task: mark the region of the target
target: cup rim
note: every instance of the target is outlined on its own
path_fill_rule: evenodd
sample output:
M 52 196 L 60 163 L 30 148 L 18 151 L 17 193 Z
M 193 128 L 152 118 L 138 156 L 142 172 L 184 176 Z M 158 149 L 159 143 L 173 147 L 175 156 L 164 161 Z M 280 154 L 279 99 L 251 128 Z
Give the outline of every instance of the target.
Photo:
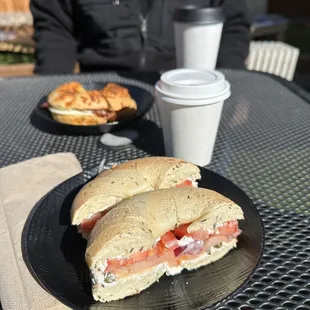
M 220 96 L 197 100 L 190 99 L 184 99 L 169 97 L 159 95 L 160 100 L 168 104 L 176 105 L 181 106 L 185 106 L 189 108 L 192 107 L 212 105 L 217 104 L 221 102 L 223 102 L 230 97 L 231 93 L 230 89 L 228 91 Z M 160 93 L 156 89 L 155 94 L 155 95 Z M 188 103 L 190 102 L 191 104 Z
M 213 70 L 192 69 L 188 68 L 181 68 L 177 69 L 171 70 L 165 72 L 161 75 L 160 80 L 163 84 L 174 87 L 180 87 L 179 83 L 170 82 L 168 77 L 174 73 L 181 72 L 187 73 L 186 72 L 190 73 L 195 72 L 206 73 L 214 75 L 216 78 L 215 82 L 212 84 L 208 84 L 214 86 L 218 84 L 223 83 L 225 80 L 225 75 L 219 71 Z M 189 89 L 193 90 L 193 88 L 199 89 L 200 88 L 206 87 L 207 84 L 202 84 L 198 86 L 197 86 L 182 84 L 182 88 Z
M 218 99 L 222 100 L 221 97 L 225 98 L 224 101 L 225 100 L 229 97 L 231 93 L 231 89 L 230 84 L 227 80 L 224 81 L 225 85 L 225 88 L 220 92 L 218 94 L 203 98 L 199 97 L 190 97 L 192 98 L 186 97 L 182 94 L 178 95 L 179 94 L 170 94 L 162 90 L 159 85 L 160 81 L 158 81 L 155 85 L 155 96 L 157 92 L 161 98 L 166 98 L 180 100 L 185 101 L 189 101 L 197 103 L 198 105 L 202 105 L 202 101 L 203 102 L 209 101 L 208 102 L 214 101 L 215 103 L 219 100 Z M 185 104 L 186 103 L 182 104 L 185 105 Z

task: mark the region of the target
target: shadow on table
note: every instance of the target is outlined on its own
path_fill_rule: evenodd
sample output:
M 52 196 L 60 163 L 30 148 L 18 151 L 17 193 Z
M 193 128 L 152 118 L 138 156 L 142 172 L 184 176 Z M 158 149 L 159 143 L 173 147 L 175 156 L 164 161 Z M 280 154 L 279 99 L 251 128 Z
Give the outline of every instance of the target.
M 67 273 L 71 273 L 71 280 L 73 285 L 78 285 L 80 288 L 82 296 L 79 297 L 84 299 L 88 302 L 92 302 L 91 293 L 91 286 L 88 268 L 85 261 L 85 252 L 87 243 L 77 231 L 77 227 L 71 225 L 70 214 L 71 206 L 75 197 L 83 185 L 80 185 L 71 191 L 65 198 L 62 205 L 59 220 L 60 224 L 67 227 L 63 235 L 60 246 L 63 256 L 67 262 L 70 266 L 70 272 L 67 268 Z
M 149 120 L 142 119 L 136 124 L 134 129 L 138 131 L 139 135 L 139 139 L 134 142 L 134 146 L 146 152 L 151 155 L 156 156 L 164 156 L 165 154 L 164 148 L 163 133 L 161 128 L 159 128 L 157 124 Z
M 145 71 L 147 72 L 139 71 L 133 71 L 123 70 L 120 70 L 116 71 L 117 75 L 121 77 L 126 78 L 137 80 L 151 85 L 153 87 L 160 78 L 160 74 L 161 73 L 153 71 L 155 72 Z

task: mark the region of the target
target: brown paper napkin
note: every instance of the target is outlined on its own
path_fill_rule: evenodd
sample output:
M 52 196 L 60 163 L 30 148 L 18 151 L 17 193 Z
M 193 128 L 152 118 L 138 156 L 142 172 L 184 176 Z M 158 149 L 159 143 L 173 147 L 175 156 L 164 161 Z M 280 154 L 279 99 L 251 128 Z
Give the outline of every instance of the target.
M 74 155 L 70 153 L 60 153 L 38 158 L 32 159 L 22 163 L 6 167 L 0 170 L 0 298 L 3 310 L 42 310 L 47 309 L 60 310 L 69 309 L 58 301 L 44 290 L 34 279 L 29 272 L 23 260 L 21 250 L 21 236 L 24 224 L 27 218 L 29 213 L 39 199 L 53 188 L 67 179 L 83 171 L 78 161 Z

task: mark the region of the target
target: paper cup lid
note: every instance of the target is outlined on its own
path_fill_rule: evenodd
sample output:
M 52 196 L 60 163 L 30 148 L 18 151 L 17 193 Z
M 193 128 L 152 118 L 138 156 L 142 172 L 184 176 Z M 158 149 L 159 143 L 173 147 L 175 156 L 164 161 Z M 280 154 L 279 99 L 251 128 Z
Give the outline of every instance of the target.
M 176 69 L 164 73 L 161 77 L 159 81 L 156 86 L 157 90 L 165 96 L 170 96 L 168 97 L 175 98 L 197 100 L 212 98 L 214 98 L 223 94 L 230 91 L 230 84 L 225 80 L 225 76 L 221 73 L 217 71 L 213 71 L 193 69 Z
M 206 24 L 223 23 L 225 19 L 224 16 L 223 11 L 221 7 L 211 7 L 192 5 L 186 5 L 175 9 L 173 15 L 173 19 L 175 22 L 186 23 L 195 23 Z

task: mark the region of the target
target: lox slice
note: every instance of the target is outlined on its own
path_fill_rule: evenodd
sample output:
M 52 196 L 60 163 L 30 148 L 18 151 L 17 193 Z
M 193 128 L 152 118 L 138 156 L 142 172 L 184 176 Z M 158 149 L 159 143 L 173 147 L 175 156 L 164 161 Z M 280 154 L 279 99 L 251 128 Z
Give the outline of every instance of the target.
M 210 251 L 213 247 L 218 248 L 223 247 L 223 243 L 229 243 L 232 239 L 236 238 L 240 235 L 241 231 L 238 227 L 238 220 L 224 222 L 212 233 L 202 229 L 200 231 L 189 233 L 187 230 L 190 224 L 185 224 L 180 227 L 175 228 L 173 231 L 169 231 L 163 235 L 153 248 L 132 254 L 129 257 L 123 258 L 108 259 L 106 268 L 103 272 L 112 274 L 116 279 L 132 275 L 136 273 L 143 273 L 162 263 L 167 264 L 168 274 L 171 268 L 182 266 L 183 261 L 196 259 L 205 254 L 212 255 L 206 252 Z M 185 234 L 180 234 L 181 229 Z

